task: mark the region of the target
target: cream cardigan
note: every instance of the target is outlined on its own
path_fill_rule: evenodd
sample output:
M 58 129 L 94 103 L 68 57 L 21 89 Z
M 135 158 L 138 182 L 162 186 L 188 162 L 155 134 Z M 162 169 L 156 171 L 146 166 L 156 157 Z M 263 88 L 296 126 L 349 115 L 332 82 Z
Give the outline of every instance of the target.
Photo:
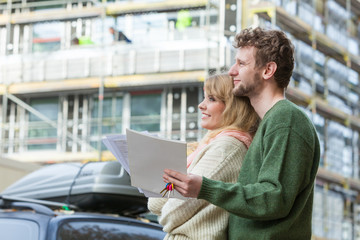
M 163 230 L 168 233 L 165 238 L 167 240 L 186 240 L 190 239 L 195 240 L 220 240 L 227 239 L 227 230 L 229 213 L 222 209 L 204 200 L 191 199 L 185 200 L 161 198 L 149 198 L 148 207 L 150 211 L 159 216 L 159 223 L 163 226 Z M 188 169 L 188 173 L 192 173 L 216 180 L 235 183 L 238 177 L 242 162 L 247 150 L 246 146 L 241 142 L 235 138 L 230 136 L 222 136 L 215 139 L 202 149 L 194 159 Z

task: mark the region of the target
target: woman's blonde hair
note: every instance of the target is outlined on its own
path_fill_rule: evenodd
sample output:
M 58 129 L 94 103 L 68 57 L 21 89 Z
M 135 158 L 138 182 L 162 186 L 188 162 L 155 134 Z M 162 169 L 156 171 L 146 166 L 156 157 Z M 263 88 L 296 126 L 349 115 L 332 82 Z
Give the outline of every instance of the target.
M 221 127 L 215 130 L 212 130 L 207 133 L 203 140 L 206 144 L 212 138 L 224 130 L 238 130 L 250 133 L 251 136 L 254 136 L 258 126 L 260 119 L 252 106 L 251 107 L 250 100 L 246 97 L 238 97 L 233 94 L 233 90 L 234 84 L 232 79 L 229 75 L 225 74 L 217 74 L 209 77 L 205 82 L 204 87 L 204 91 L 209 95 L 211 95 L 225 104 L 225 108 L 222 114 L 222 120 Z

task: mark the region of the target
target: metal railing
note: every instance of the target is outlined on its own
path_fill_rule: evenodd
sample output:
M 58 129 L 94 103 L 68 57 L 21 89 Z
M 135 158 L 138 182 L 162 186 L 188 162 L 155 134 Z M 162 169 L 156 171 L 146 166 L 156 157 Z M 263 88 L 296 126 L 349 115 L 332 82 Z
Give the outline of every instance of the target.
M 7 56 L 1 59 L 0 74 L 0 84 L 4 84 L 8 85 L 14 83 L 52 81 L 79 78 L 84 78 L 104 76 L 115 76 L 150 73 L 201 70 L 206 69 L 208 62 L 208 50 L 213 55 L 219 55 L 218 44 L 204 40 L 192 41 L 172 41 L 160 42 L 147 46 L 140 44 L 132 44 L 130 45 L 118 44 L 103 48 L 95 46 L 86 48 L 78 47 L 72 49 L 60 51 L 43 53 L 37 53 L 26 55 L 15 55 Z M 218 68 L 218 62 L 216 61 L 210 61 L 210 68 Z M 228 51 L 221 51 L 225 53 Z

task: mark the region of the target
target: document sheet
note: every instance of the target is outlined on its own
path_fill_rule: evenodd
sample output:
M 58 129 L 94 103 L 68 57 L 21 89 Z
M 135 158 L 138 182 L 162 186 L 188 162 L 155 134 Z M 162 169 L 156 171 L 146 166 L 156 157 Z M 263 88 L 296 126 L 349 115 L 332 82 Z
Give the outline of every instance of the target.
M 162 179 L 164 169 L 166 168 L 186 173 L 186 142 L 163 139 L 147 133 L 126 129 L 126 135 L 109 135 L 104 138 L 103 142 L 107 148 L 111 151 L 124 168 L 129 174 L 131 178 L 131 185 L 139 188 L 139 191 L 148 197 L 163 197 L 160 193 L 164 188 L 166 183 Z M 166 194 L 166 197 L 186 199 L 176 191 L 172 191 L 170 194 Z

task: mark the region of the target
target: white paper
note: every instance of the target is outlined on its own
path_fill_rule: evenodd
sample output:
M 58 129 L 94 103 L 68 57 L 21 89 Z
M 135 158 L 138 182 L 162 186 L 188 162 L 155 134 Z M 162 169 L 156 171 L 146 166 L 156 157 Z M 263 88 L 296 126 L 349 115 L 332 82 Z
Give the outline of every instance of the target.
M 161 180 L 159 180 L 157 184 L 160 186 L 155 189 L 161 189 L 154 192 L 148 189 L 139 187 L 133 184 L 133 179 L 135 179 L 135 182 L 142 181 L 149 182 L 144 176 L 144 172 L 142 169 L 140 175 L 136 174 L 135 176 L 132 176 L 132 171 L 138 172 L 137 166 L 133 171 L 129 165 L 128 152 L 128 145 L 127 136 L 123 134 L 114 134 L 105 136 L 102 140 L 104 144 L 112 153 L 120 163 L 126 172 L 130 175 L 131 179 L 131 185 L 138 188 L 139 192 L 144 194 L 147 197 L 154 197 L 159 198 L 163 195 L 159 193 L 165 186 L 162 177 L 164 167 L 161 171 Z M 139 132 L 129 130 L 136 134 L 140 134 L 141 136 L 149 138 L 148 140 L 151 141 L 154 139 L 162 141 L 156 142 L 162 144 L 165 142 L 180 143 L 180 152 L 182 156 L 179 161 L 180 163 L 182 162 L 180 169 L 171 166 L 165 167 L 185 173 L 186 173 L 186 143 L 182 142 L 162 139 L 158 138 L 155 134 L 150 134 L 146 132 Z M 170 194 L 171 199 L 173 197 L 182 199 L 186 199 L 175 191 Z M 136 151 L 141 149 L 141 145 L 140 147 L 136 140 L 132 142 L 134 148 Z M 174 160 L 177 158 L 172 158 L 172 153 L 170 152 L 166 159 L 166 163 L 168 158 Z M 145 159 L 138 159 L 139 161 L 143 161 Z M 165 147 L 166 144 L 158 147 Z M 165 151 L 163 154 L 167 154 Z
M 128 153 L 127 146 L 126 135 L 118 134 L 116 135 L 109 135 L 105 136 L 102 140 L 104 144 L 113 154 L 123 167 L 129 175 L 130 171 L 128 161 Z
M 186 174 L 186 142 L 169 140 L 151 136 L 133 130 L 127 129 L 128 156 L 131 175 L 131 184 L 144 190 L 155 193 L 159 193 L 165 186 L 163 179 L 163 171 L 167 168 Z M 176 191 L 173 191 L 170 195 L 170 197 L 185 199 L 183 196 Z
M 121 134 L 117 134 L 115 135 L 109 135 L 105 136 L 102 140 L 104 144 L 112 153 L 120 163 L 126 172 L 131 176 L 128 161 L 128 151 L 127 146 L 126 135 Z M 155 193 L 138 188 L 139 192 L 143 194 L 147 197 L 161 197 L 160 193 Z

